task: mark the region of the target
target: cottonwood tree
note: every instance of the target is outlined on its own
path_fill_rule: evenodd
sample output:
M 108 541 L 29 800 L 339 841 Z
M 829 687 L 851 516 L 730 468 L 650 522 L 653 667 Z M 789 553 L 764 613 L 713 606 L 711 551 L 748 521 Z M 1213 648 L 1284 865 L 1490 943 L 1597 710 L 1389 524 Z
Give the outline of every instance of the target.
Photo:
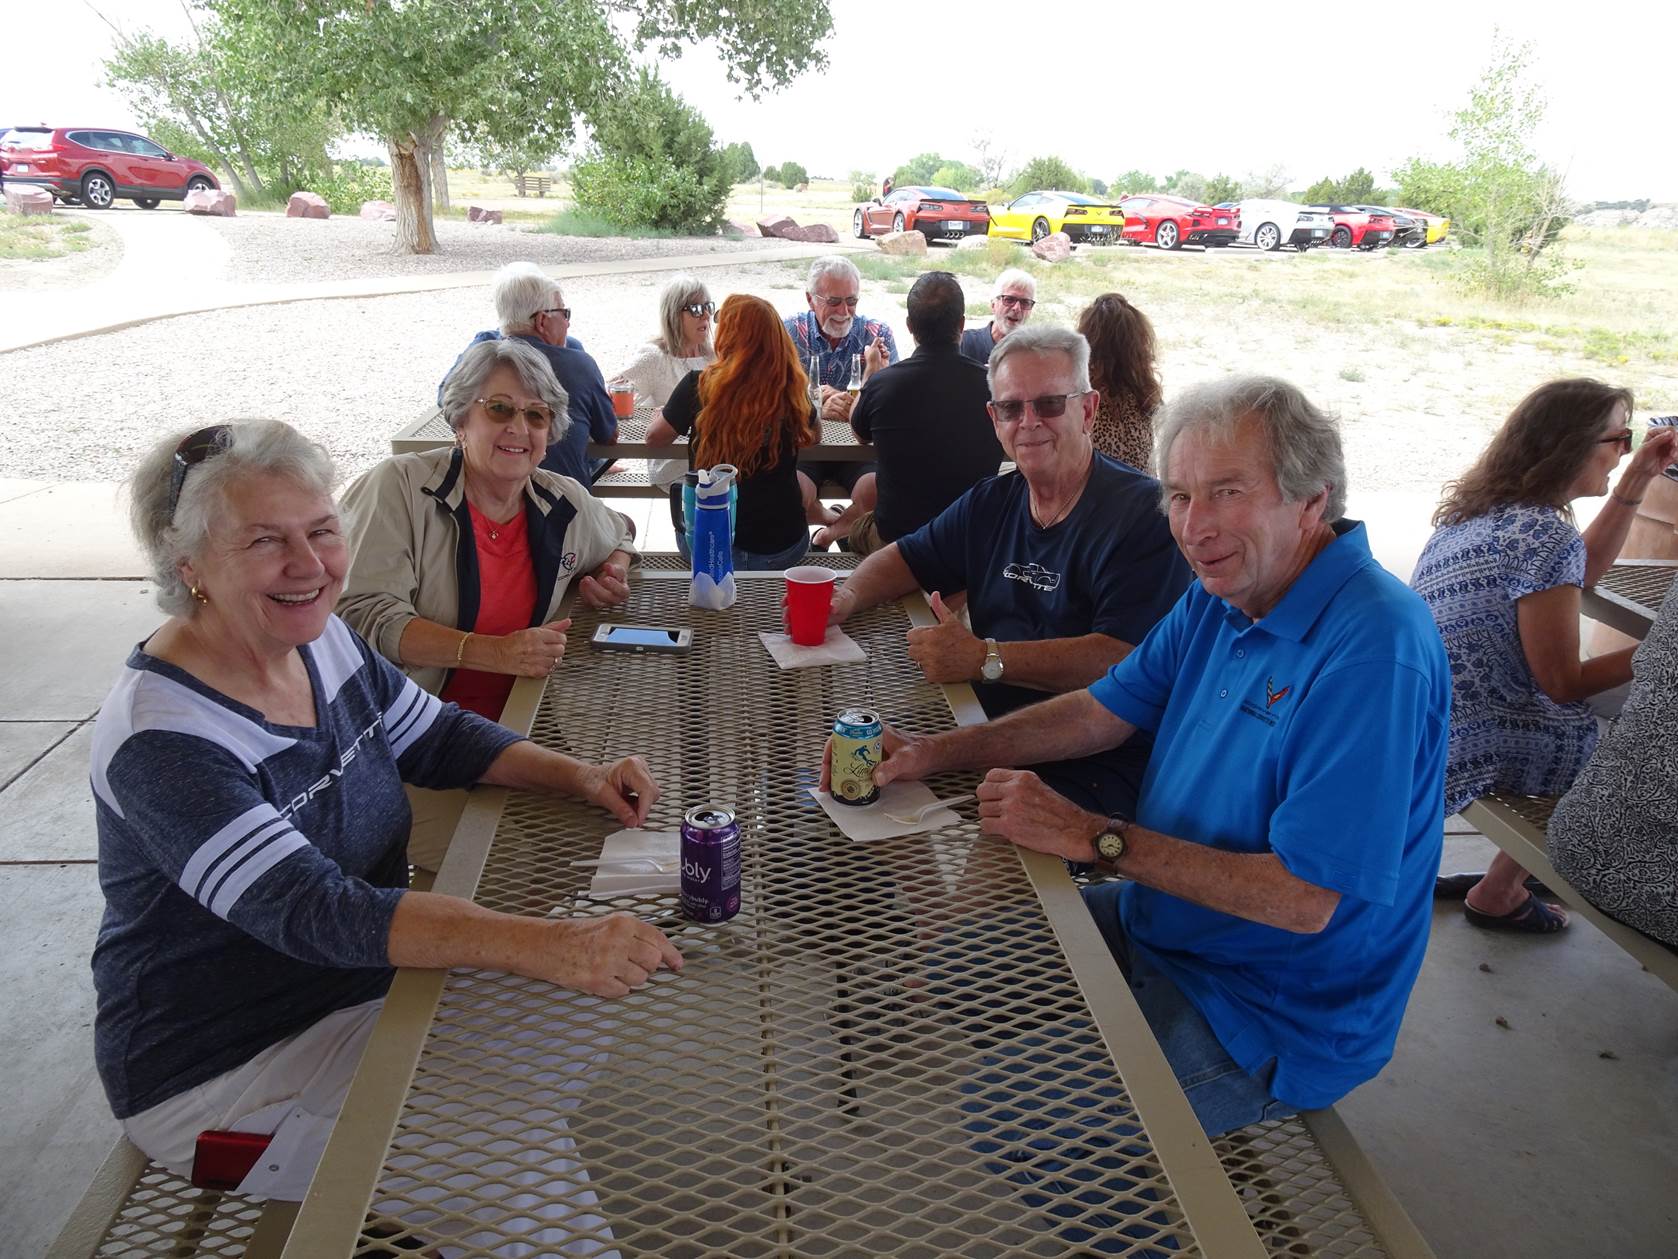
M 689 0 L 355 0 L 211 0 L 234 63 L 280 78 L 294 92 L 329 102 L 350 129 L 378 135 L 389 149 L 397 210 L 397 250 L 429 254 L 438 248 L 432 219 L 430 158 L 451 131 L 463 145 L 521 145 L 553 153 L 569 147 L 579 121 L 601 110 L 626 85 L 632 52 L 650 50 L 669 59 L 688 43 L 714 41 L 730 82 L 754 96 L 826 61 L 818 46 L 832 31 L 826 0 L 759 0 L 744 6 L 695 5 Z

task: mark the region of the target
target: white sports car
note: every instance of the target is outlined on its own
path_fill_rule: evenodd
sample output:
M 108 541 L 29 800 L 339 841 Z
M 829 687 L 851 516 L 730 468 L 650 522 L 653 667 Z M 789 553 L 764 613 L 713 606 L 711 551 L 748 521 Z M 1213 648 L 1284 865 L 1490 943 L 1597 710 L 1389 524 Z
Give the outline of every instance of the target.
M 1326 244 L 1334 228 L 1331 216 L 1288 201 L 1268 199 L 1247 199 L 1238 203 L 1241 227 L 1238 242 L 1255 245 L 1263 251 L 1273 251 L 1284 245 L 1292 245 L 1301 252 L 1311 247 Z

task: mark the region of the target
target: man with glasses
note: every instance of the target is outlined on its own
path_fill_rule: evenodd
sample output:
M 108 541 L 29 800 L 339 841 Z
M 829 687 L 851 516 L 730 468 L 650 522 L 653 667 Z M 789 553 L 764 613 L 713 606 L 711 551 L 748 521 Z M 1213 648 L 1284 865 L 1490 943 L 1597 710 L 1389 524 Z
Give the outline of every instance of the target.
M 610 464 L 611 460 L 591 460 L 587 453 L 588 442 L 616 443 L 617 422 L 599 365 L 569 333 L 572 310 L 565 305 L 562 289 L 533 262 L 513 262 L 502 268 L 495 277 L 492 292 L 500 324 L 499 329 L 479 332 L 470 344 L 514 336 L 545 354 L 569 400 L 567 411 L 571 423 L 562 439 L 551 443 L 541 466 L 589 486 Z M 443 385 L 440 381 L 437 400 L 441 406 Z
M 849 260 L 837 255 L 817 258 L 809 270 L 806 288 L 807 310 L 783 321 L 806 370 L 815 359 L 822 420 L 842 422 L 848 420 L 855 398 L 848 392 L 853 358 L 860 356 L 863 382 L 884 366 L 899 361 L 892 330 L 885 322 L 859 314 L 860 273 Z M 852 500 L 852 514 L 875 507 L 875 469 L 874 464 L 835 460 L 801 463 L 799 476 L 809 521 L 829 526 L 845 517 L 829 515 L 817 501 L 817 487 L 826 482 L 838 483 Z
M 1099 396 L 1089 388 L 1087 342 L 1079 333 L 1058 327 L 1031 327 L 1000 341 L 988 365 L 992 430 L 1019 473 L 983 480 L 922 528 L 870 555 L 833 598 L 833 621 L 918 589 L 930 592 L 937 625 L 909 631 L 909 653 L 931 682 L 971 682 L 988 715 L 995 718 L 1062 692 L 1082 691 L 1131 651 L 1183 593 L 1191 577 L 1158 508 L 1159 486 L 1151 477 L 1095 452 L 1091 436 Z M 1037 768 L 1062 795 L 1101 815 L 1133 811 L 1151 746 L 1146 737 L 1115 748 Z M 971 630 L 944 601 L 964 593 Z
M 1036 302 L 1035 280 L 1030 274 L 1019 268 L 1008 268 L 997 277 L 991 301 L 993 319 L 983 327 L 964 332 L 960 341 L 960 352 L 966 357 L 982 365 L 988 363 L 992 350 L 1004 337 L 1017 330 L 1029 319 Z

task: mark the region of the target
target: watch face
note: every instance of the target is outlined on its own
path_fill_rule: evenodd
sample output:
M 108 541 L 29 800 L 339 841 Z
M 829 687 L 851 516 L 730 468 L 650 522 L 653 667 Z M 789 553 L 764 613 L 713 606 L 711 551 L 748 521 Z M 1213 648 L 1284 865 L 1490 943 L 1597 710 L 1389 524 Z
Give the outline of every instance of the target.
M 1102 859 L 1111 862 L 1115 862 L 1123 856 L 1125 849 L 1125 841 L 1123 835 L 1114 831 L 1105 831 L 1096 837 L 1095 845 L 1098 856 Z

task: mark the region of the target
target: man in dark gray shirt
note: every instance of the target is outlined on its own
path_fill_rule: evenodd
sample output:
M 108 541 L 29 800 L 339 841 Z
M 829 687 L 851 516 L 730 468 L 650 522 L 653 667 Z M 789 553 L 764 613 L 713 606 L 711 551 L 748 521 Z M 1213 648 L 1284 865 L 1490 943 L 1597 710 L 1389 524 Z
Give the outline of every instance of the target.
M 1003 454 L 986 410 L 989 394 L 985 371 L 957 351 L 966 299 L 954 274 L 931 271 L 918 278 L 907 298 L 907 323 L 918 348 L 912 356 L 874 373 L 865 384 L 849 420 L 859 441 L 876 446 L 878 499 L 876 509 L 856 515 L 850 522 L 850 549 L 865 554 L 921 528 L 980 480 L 995 474 Z
M 1036 282 L 1030 274 L 1019 268 L 1008 268 L 997 277 L 991 301 L 993 320 L 983 327 L 963 332 L 960 339 L 960 353 L 981 365 L 986 365 L 996 343 L 1028 321 L 1035 304 Z

